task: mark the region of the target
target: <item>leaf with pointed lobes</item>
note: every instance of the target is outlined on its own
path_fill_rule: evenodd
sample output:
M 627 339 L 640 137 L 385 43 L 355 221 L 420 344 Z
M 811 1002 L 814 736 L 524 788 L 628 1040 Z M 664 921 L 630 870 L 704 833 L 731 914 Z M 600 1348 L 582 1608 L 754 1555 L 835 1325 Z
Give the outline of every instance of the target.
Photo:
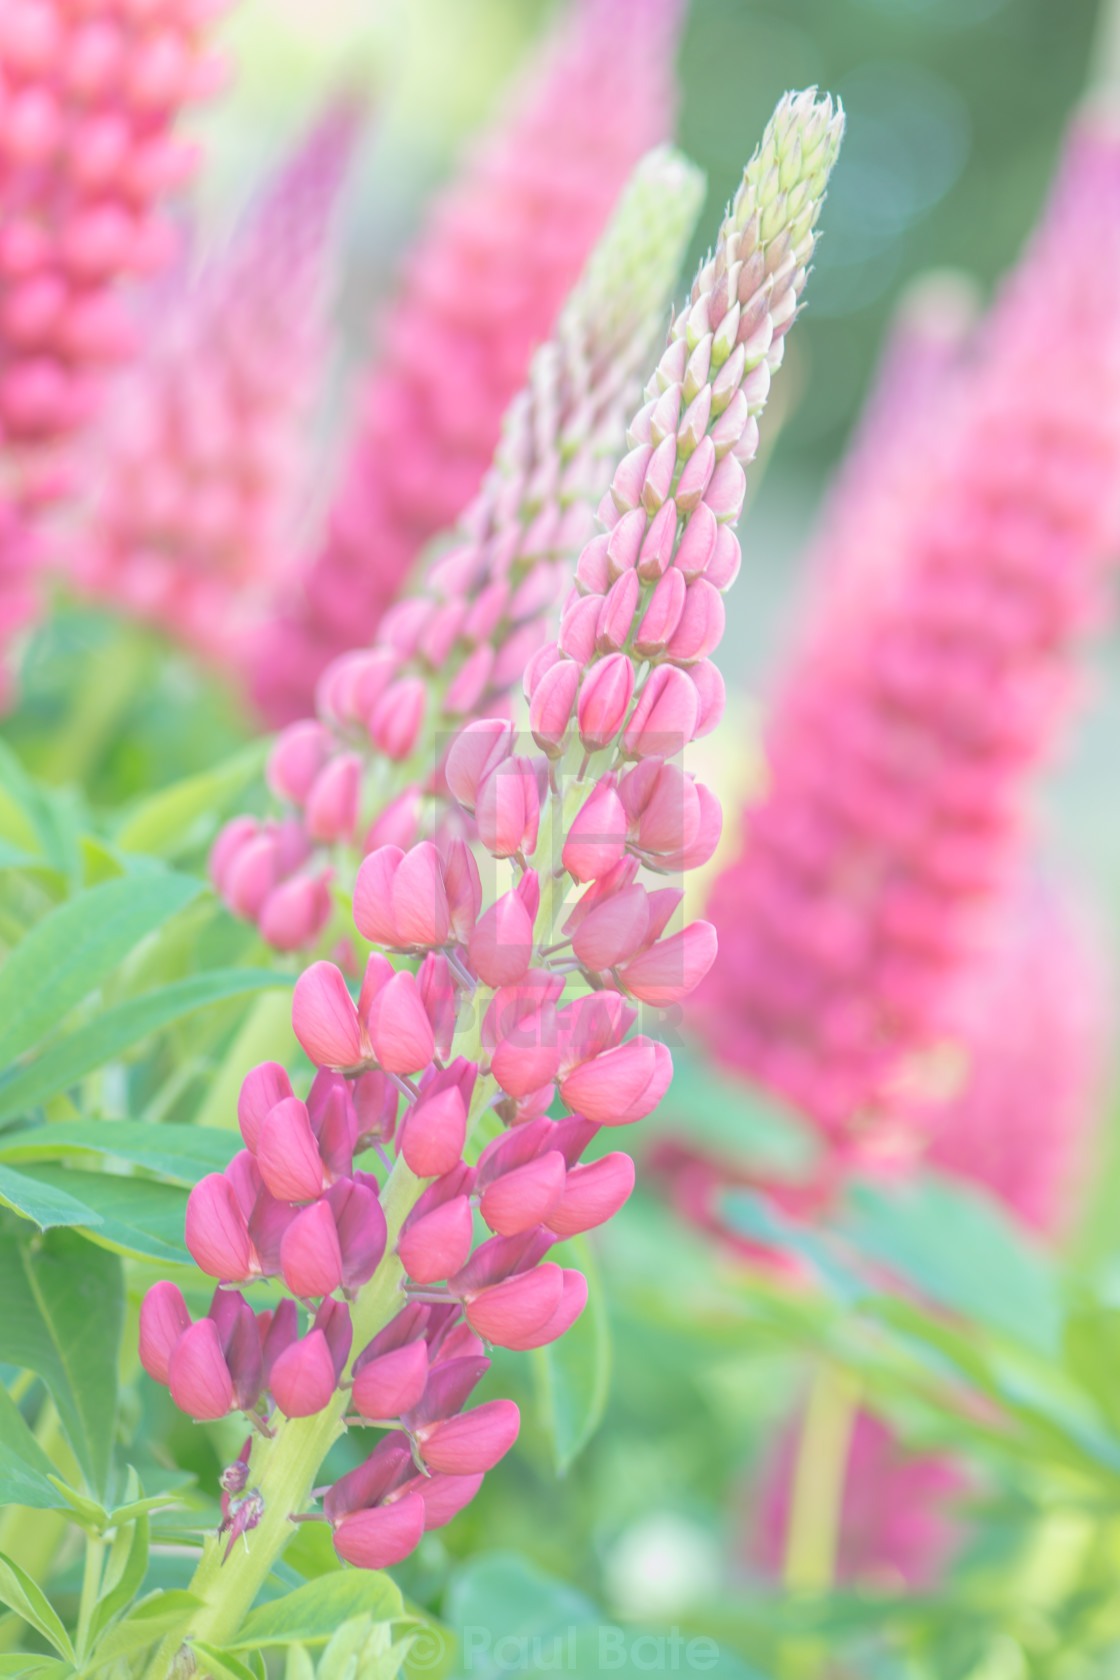
M 217 1325 L 223 1353 L 233 1384 L 235 1404 L 242 1410 L 251 1410 L 260 1395 L 263 1377 L 263 1365 L 260 1338 L 255 1316 L 240 1292 L 215 1289 L 208 1315 Z
M 369 1005 L 366 1020 L 368 1036 L 376 1060 L 386 1072 L 400 1074 L 415 1073 L 429 1067 L 435 1050 L 434 1033 L 413 974 L 403 971 L 394 974 L 377 991 Z
M 568 1171 L 560 1201 L 542 1222 L 559 1237 L 569 1237 L 602 1225 L 615 1215 L 631 1195 L 635 1181 L 634 1161 L 625 1152 L 614 1152 L 593 1162 L 574 1166 Z
M 139 1318 L 139 1353 L 143 1369 L 156 1381 L 166 1385 L 168 1381 L 168 1366 L 171 1355 L 178 1341 L 191 1324 L 191 1317 L 181 1292 L 175 1284 L 161 1279 L 147 1291 L 141 1306 Z
M 292 1097 L 292 1087 L 286 1070 L 275 1062 L 264 1062 L 251 1069 L 242 1082 L 238 1100 L 238 1118 L 240 1130 L 247 1147 L 255 1156 L 260 1129 L 266 1116 L 277 1103 Z
M 717 953 L 717 938 L 714 926 L 706 921 L 697 921 L 675 934 L 659 941 L 624 965 L 618 976 L 628 992 L 642 1001 L 658 1007 L 666 1007 L 689 996 L 711 968 Z
M 358 1120 L 349 1084 L 341 1074 L 323 1069 L 315 1076 L 307 1100 L 307 1107 L 323 1165 L 330 1180 L 348 1175 L 352 1171 L 353 1152 L 358 1133 Z
M 172 1398 L 179 1409 L 197 1421 L 212 1421 L 227 1415 L 234 1403 L 233 1383 L 222 1348 L 218 1329 L 213 1320 L 207 1317 L 190 1326 L 180 1338 L 169 1359 L 169 1384 Z
M 358 1065 L 365 1058 L 358 1013 L 341 972 L 333 963 L 318 960 L 301 974 L 294 988 L 292 1008 L 292 1024 L 295 1035 L 313 1063 L 319 1066 L 341 1069 Z
M 420 1338 L 367 1360 L 355 1367 L 352 1396 L 355 1407 L 362 1416 L 374 1420 L 395 1419 L 416 1406 L 422 1398 L 428 1379 L 427 1344 Z
M 185 1240 L 192 1257 L 203 1272 L 221 1281 L 238 1282 L 247 1280 L 257 1269 L 255 1248 L 250 1239 L 246 1217 L 242 1210 L 233 1186 L 226 1174 L 214 1173 L 206 1176 L 194 1186 L 188 1199 L 185 1220 Z
M 495 987 L 517 984 L 528 972 L 533 950 L 533 920 L 519 891 L 514 889 L 500 897 L 484 913 L 477 923 L 469 943 L 469 959 L 472 967 L 485 984 Z
M 370 1509 L 359 1510 L 342 1518 L 334 1528 L 333 1541 L 337 1553 L 344 1561 L 361 1568 L 380 1570 L 402 1562 L 415 1550 L 424 1533 L 426 1510 L 424 1501 L 419 1493 L 410 1493 L 393 1502 Z
M 577 882 L 589 882 L 603 874 L 623 858 L 627 837 L 627 817 L 617 791 L 609 781 L 598 786 L 576 815 L 570 827 L 562 849 L 562 864 Z
M 334 1217 L 329 1203 L 322 1199 L 301 1210 L 284 1233 L 280 1246 L 281 1269 L 285 1284 L 294 1295 L 303 1300 L 328 1296 L 342 1284 L 342 1256 Z
M 296 1203 L 311 1201 L 322 1192 L 324 1178 L 323 1165 L 306 1105 L 294 1096 L 276 1104 L 266 1117 L 259 1130 L 256 1154 L 262 1177 L 269 1192 L 278 1200 Z
M 639 1035 L 625 1043 L 581 1064 L 561 1081 L 561 1095 L 568 1106 L 601 1125 L 628 1124 L 641 1119 L 653 1111 L 668 1089 L 672 1078 L 671 1054 L 663 1044 Z
M 379 1200 L 377 1180 L 367 1173 L 355 1173 L 353 1177 L 340 1179 L 327 1191 L 326 1200 L 334 1220 L 341 1257 L 341 1279 L 344 1290 L 351 1293 L 369 1281 L 383 1257 L 387 1243 L 387 1223 Z
M 475 720 L 460 731 L 449 749 L 444 767 L 444 775 L 451 794 L 466 811 L 473 812 L 478 789 L 484 778 L 512 753 L 516 732 L 513 724 L 506 720 L 492 718 Z
M 423 1457 L 428 1467 L 439 1474 L 470 1475 L 490 1470 L 508 1451 L 518 1437 L 520 1423 L 520 1413 L 515 1403 L 506 1398 L 487 1402 L 470 1412 L 450 1418 L 433 1426 L 430 1432 L 419 1432 Z
M 557 1014 L 554 1004 L 545 1003 L 510 1022 L 504 1035 L 494 1049 L 491 1059 L 491 1071 L 504 1092 L 517 1100 L 525 1099 L 555 1078 L 559 1065 Z
M 520 1273 L 464 1299 L 466 1318 L 471 1327 L 487 1341 L 499 1346 L 516 1345 L 547 1323 L 560 1304 L 563 1291 L 563 1276 L 560 1266 L 547 1260 L 528 1271 Z
M 588 1286 L 584 1276 L 578 1269 L 563 1269 L 563 1288 L 560 1301 L 554 1312 L 544 1325 L 515 1340 L 507 1341 L 505 1345 L 515 1351 L 525 1351 L 546 1345 L 560 1338 L 583 1312 L 588 1298 Z
M 480 841 L 492 855 L 498 858 L 532 855 L 537 843 L 540 813 L 540 799 L 536 769 L 531 759 L 515 755 L 507 758 L 486 775 L 477 790 L 475 815 Z
M 515 1235 L 546 1221 L 562 1199 L 566 1172 L 563 1156 L 556 1151 L 549 1151 L 534 1160 L 513 1168 L 495 1179 L 484 1190 L 480 1199 L 480 1213 L 490 1229 L 501 1235 Z

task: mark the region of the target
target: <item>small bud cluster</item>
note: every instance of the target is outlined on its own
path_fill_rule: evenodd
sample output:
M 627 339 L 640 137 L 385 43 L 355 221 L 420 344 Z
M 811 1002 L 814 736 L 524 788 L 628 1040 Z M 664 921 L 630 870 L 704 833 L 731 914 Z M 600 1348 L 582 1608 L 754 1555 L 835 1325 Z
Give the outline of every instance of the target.
M 699 707 L 652 720 L 645 696 L 666 671 L 700 694 L 679 647 L 667 661 L 653 660 L 624 635 L 613 653 L 576 663 L 558 646 L 537 674 L 569 667 L 576 676 L 565 717 L 546 733 L 534 722 L 540 754 L 524 756 L 506 719 L 481 718 L 459 731 L 442 766 L 449 802 L 474 823 L 479 853 L 461 837 L 379 844 L 362 861 L 352 898 L 356 930 L 373 944 L 356 1001 L 337 966 L 315 961 L 295 983 L 292 1028 L 318 1073 L 305 1104 L 295 1097 L 283 1069 L 267 1063 L 245 1079 L 239 1115 L 246 1148 L 224 1173 L 203 1178 L 189 1198 L 185 1239 L 200 1267 L 226 1284 L 279 1275 L 293 1296 L 321 1303 L 310 1331 L 281 1355 L 299 1369 L 270 1375 L 274 1403 L 309 1405 L 346 1379 L 359 1416 L 392 1429 L 367 1462 L 331 1488 L 322 1507 L 342 1557 L 376 1568 L 406 1557 L 424 1529 L 456 1512 L 517 1434 L 517 1409 L 502 1399 L 459 1414 L 485 1364 L 473 1339 L 523 1351 L 560 1337 L 581 1313 L 588 1293 L 582 1274 L 549 1258 L 558 1241 L 601 1225 L 626 1201 L 634 1182 L 633 1162 L 621 1151 L 580 1162 L 602 1127 L 632 1124 L 652 1112 L 669 1086 L 673 1064 L 666 1045 L 638 1032 L 635 999 L 657 1007 L 683 998 L 713 962 L 714 934 L 705 922 L 666 934 L 682 894 L 638 882 L 640 867 L 680 870 L 709 855 L 720 828 L 719 804 L 672 761 L 697 728 Z M 738 275 L 748 273 L 752 337 L 768 355 L 795 312 L 824 186 L 842 134 L 842 116 L 810 94 L 784 99 L 748 169 L 713 260 L 703 266 L 687 321 L 739 319 Z M 347 1298 L 362 1312 L 363 1286 L 384 1263 L 404 1288 L 350 1368 L 327 1336 Z M 726 364 L 738 373 L 674 465 L 669 498 L 727 411 L 749 417 L 738 397 L 748 384 L 759 407 L 757 368 L 730 330 Z M 186 1329 L 175 1301 L 171 1331 L 207 1343 L 218 1411 L 237 1403 L 234 1374 L 221 1350 L 221 1330 Z M 407 1210 L 390 1231 L 375 1178 L 354 1163 L 369 1143 L 398 1151 L 384 1197 L 407 1188 Z M 684 326 L 673 335 L 663 369 L 697 356 Z M 581 761 L 567 791 L 561 784 L 573 706 L 579 713 L 570 756 Z M 478 863 L 484 855 L 488 873 L 512 872 L 509 890 L 486 894 Z M 664 577 L 688 538 L 675 524 L 666 537 Z M 475 1211 L 492 1235 L 474 1247 Z M 609 529 L 618 529 L 617 500 L 604 505 Z M 175 1389 L 177 1342 L 166 1363 Z M 318 1335 L 315 1355 L 298 1351 Z
M 670 130 L 674 100 L 671 63 L 681 0 L 579 0 L 574 15 L 529 78 L 512 112 L 437 206 L 407 268 L 400 297 L 378 330 L 383 355 L 364 392 L 358 424 L 322 548 L 309 557 L 293 600 L 282 603 L 255 656 L 254 693 L 265 715 L 276 724 L 308 714 L 318 678 L 331 659 L 368 641 L 428 538 L 454 523 L 475 494 L 498 439 L 503 412 L 525 379 L 533 349 L 553 331 L 557 316 L 635 163 Z M 534 537 L 543 553 L 555 546 L 544 519 Z
M 934 452 L 928 491 L 899 516 L 893 564 L 849 579 L 859 611 L 824 609 L 808 658 L 797 660 L 775 711 L 769 739 L 770 786 L 749 817 L 749 845 L 715 887 L 709 908 L 721 932 L 721 956 L 698 1002 L 697 1020 L 723 1055 L 807 1115 L 834 1146 L 853 1147 L 899 1119 L 899 1094 L 952 1031 L 953 1001 L 1019 868 L 1031 779 L 1067 710 L 1074 647 L 1100 609 L 1101 589 L 1120 531 L 1120 329 L 1102 252 L 1117 252 L 1120 147 L 1090 130 L 1080 132 L 1041 231 L 997 304 L 937 416 L 949 434 Z
M 275 745 L 268 772 L 271 789 L 296 816 L 262 823 L 243 816 L 228 824 L 212 851 L 211 872 L 217 889 L 233 912 L 256 922 L 264 938 L 281 950 L 301 949 L 317 940 L 330 915 L 331 852 L 360 841 L 363 851 L 385 842 L 409 846 L 420 832 L 423 802 L 440 801 L 444 789 L 440 770 L 424 784 L 416 780 L 416 765 L 439 766 L 440 740 L 473 714 L 500 706 L 548 635 L 549 619 L 589 529 L 604 470 L 622 442 L 625 409 L 666 300 L 700 199 L 700 179 L 678 154 L 662 147 L 640 164 L 559 323 L 555 338 L 534 356 L 528 387 L 509 409 L 494 466 L 452 542 L 427 568 L 423 594 L 406 599 L 385 615 L 374 648 L 347 653 L 330 664 L 317 685 L 318 716 L 288 726 Z
M 0 18 L 0 436 L 17 467 L 27 449 L 67 437 L 90 415 L 106 368 L 128 351 L 132 329 L 113 286 L 123 275 L 148 273 L 168 259 L 170 234 L 157 212 L 157 201 L 191 176 L 196 150 L 171 132 L 182 106 L 211 93 L 221 79 L 221 66 L 205 47 L 206 26 L 219 6 L 212 0 L 165 0 L 154 6 L 123 0 L 95 0 L 77 7 L 62 0 L 5 0 Z
M 228 247 L 165 304 L 166 318 L 153 326 L 150 353 L 122 387 L 102 445 L 91 462 L 92 515 L 88 534 L 75 543 L 70 567 L 78 586 L 154 623 L 207 657 L 230 661 L 240 646 L 253 612 L 253 600 L 289 562 L 287 534 L 304 490 L 298 457 L 300 429 L 322 365 L 328 232 L 358 131 L 357 109 L 348 103 L 328 110 L 260 195 Z

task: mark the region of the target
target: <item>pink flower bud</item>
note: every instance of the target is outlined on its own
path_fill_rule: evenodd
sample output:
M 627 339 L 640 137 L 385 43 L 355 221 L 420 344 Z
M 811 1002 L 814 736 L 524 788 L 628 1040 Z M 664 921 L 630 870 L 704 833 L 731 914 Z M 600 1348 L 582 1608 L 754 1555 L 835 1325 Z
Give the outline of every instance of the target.
M 443 874 L 443 863 L 437 848 L 428 840 L 413 846 L 404 856 L 396 870 L 392 885 L 392 915 L 399 935 L 405 945 L 420 948 L 441 945 L 447 940 L 450 930 L 450 914 Z
M 233 1383 L 222 1348 L 218 1330 L 213 1320 L 207 1317 L 190 1326 L 179 1339 L 169 1357 L 168 1378 L 172 1398 L 181 1411 L 199 1421 L 212 1421 L 227 1415 L 234 1405 Z
M 636 1019 L 637 1012 L 617 991 L 599 991 L 582 998 L 567 1007 L 561 1018 L 561 1074 L 565 1075 L 581 1062 L 586 1061 L 619 1044 Z
M 651 854 L 671 854 L 691 845 L 699 830 L 701 818 L 701 804 L 694 780 L 673 763 L 657 764 L 657 760 L 645 759 L 623 777 L 619 790 L 622 801 L 637 828 L 636 842 L 640 849 Z
M 353 896 L 353 917 L 358 930 L 371 942 L 393 948 L 397 945 L 397 930 L 392 908 L 392 891 L 396 873 L 405 854 L 397 846 L 385 845 L 367 855 L 359 868 Z
M 623 457 L 616 470 L 610 489 L 610 496 L 619 513 L 624 513 L 639 504 L 648 466 L 653 454 L 653 447 L 649 444 L 640 444 Z
M 710 436 L 704 436 L 687 462 L 676 489 L 676 503 L 681 512 L 690 513 L 699 505 L 711 481 L 716 465 L 716 455 L 715 446 Z
M 221 1173 L 211 1173 L 200 1180 L 189 1194 L 185 1218 L 185 1241 L 197 1265 L 211 1277 L 228 1282 L 245 1281 L 254 1272 L 256 1255 L 248 1233 L 247 1221 L 229 1179 Z
M 533 952 L 533 922 L 518 892 L 506 892 L 484 912 L 471 936 L 468 952 L 474 972 L 489 986 L 513 986 L 521 979 L 528 969 Z
M 307 1299 L 329 1296 L 342 1282 L 342 1256 L 334 1217 L 328 1200 L 322 1199 L 303 1209 L 285 1230 L 280 1245 L 280 1263 L 285 1284 L 296 1297 Z
M 686 585 L 706 573 L 715 556 L 719 537 L 719 526 L 713 511 L 703 502 L 692 514 L 685 524 L 675 556 L 672 569 L 679 572 Z
M 579 557 L 575 575 L 577 587 L 581 595 L 605 595 L 614 575 L 609 567 L 608 554 L 610 538 L 609 534 L 597 534 L 584 547 Z
M 569 1168 L 560 1202 L 544 1221 L 549 1230 L 562 1237 L 568 1237 L 596 1227 L 611 1219 L 631 1195 L 635 1181 L 635 1167 L 632 1159 L 623 1152 L 615 1152 L 592 1162 Z
M 488 643 L 476 647 L 464 661 L 444 694 L 442 708 L 444 715 L 453 718 L 464 717 L 477 710 L 491 681 L 495 662 L 495 651 Z
M 581 808 L 572 823 L 562 849 L 562 863 L 574 879 L 580 882 L 593 880 L 619 861 L 625 850 L 627 831 L 626 813 L 614 787 L 608 784 L 600 784 Z
M 358 1013 L 340 970 L 327 961 L 317 961 L 301 974 L 295 985 L 292 1006 L 292 1024 L 296 1037 L 312 1061 L 319 1066 L 346 1068 L 362 1063 L 364 1053 Z
M 413 1218 L 422 1207 L 423 1197 L 407 1221 L 398 1242 L 398 1255 L 408 1275 L 418 1284 L 435 1283 L 447 1278 L 462 1267 L 470 1251 L 473 1234 L 473 1224 L 469 1197 L 458 1195 Z
M 471 1475 L 490 1470 L 512 1446 L 519 1432 L 520 1416 L 517 1406 L 511 1400 L 499 1399 L 485 1403 L 469 1412 L 440 1421 L 423 1441 L 422 1449 L 425 1462 L 430 1469 L 447 1475 Z
M 368 719 L 369 734 L 375 746 L 394 762 L 402 762 L 413 750 L 423 721 L 426 704 L 426 687 L 421 677 L 407 677 L 394 682 L 389 686 L 374 707 Z
M 480 1199 L 480 1212 L 487 1225 L 498 1234 L 513 1236 L 543 1222 L 559 1204 L 563 1193 L 566 1169 L 563 1157 L 555 1151 L 549 1151 L 503 1174 L 485 1186 Z
M 460 1087 L 453 1085 L 425 1095 L 405 1116 L 400 1147 L 409 1168 L 419 1177 L 440 1176 L 450 1171 L 461 1158 L 466 1136 L 467 1110 Z
M 443 880 L 451 923 L 451 935 L 460 945 L 465 945 L 470 938 L 482 906 L 482 883 L 472 851 L 465 840 L 450 840 L 444 850 Z
M 255 1066 L 243 1080 L 238 1100 L 238 1117 L 241 1133 L 248 1148 L 255 1154 L 260 1127 L 270 1109 L 293 1094 L 289 1078 L 285 1070 L 276 1062 L 266 1062 Z
M 265 1388 L 269 1388 L 272 1368 L 281 1354 L 299 1339 L 299 1319 L 295 1302 L 287 1297 L 283 1297 L 274 1311 L 266 1311 L 257 1315 L 257 1323 L 262 1349 L 262 1381 Z
M 217 892 L 224 898 L 228 897 L 227 888 L 228 874 L 234 859 L 245 845 L 259 835 L 259 823 L 252 816 L 241 816 L 232 820 L 221 829 L 209 854 L 208 871 Z
M 391 845 L 407 851 L 418 838 L 421 798 L 421 792 L 417 786 L 407 788 L 384 808 L 372 823 L 365 837 L 363 849 L 366 854 L 382 846 Z
M 706 658 L 720 642 L 724 633 L 726 615 L 722 595 L 704 578 L 698 578 L 689 586 L 680 621 L 669 642 L 667 650 L 670 659 L 688 663 Z
M 369 1281 L 384 1255 L 387 1242 L 386 1219 L 377 1194 L 376 1180 L 364 1173 L 357 1173 L 351 1178 L 341 1178 L 327 1191 L 326 1200 L 333 1217 L 341 1256 L 341 1279 L 344 1290 L 351 1293 Z
M 649 921 L 648 895 L 644 887 L 635 883 L 605 898 L 581 922 L 573 939 L 573 950 L 583 967 L 596 971 L 606 970 L 634 955 L 646 940 Z
M 391 1141 L 395 1130 L 399 1100 L 397 1091 L 380 1069 L 373 1069 L 360 1076 L 353 1084 L 352 1091 L 357 1123 L 356 1143 L 379 1140 L 384 1143 Z
M 549 1003 L 527 1010 L 516 1020 L 503 1025 L 503 1036 L 491 1055 L 491 1071 L 502 1089 L 520 1101 L 554 1080 L 559 1064 L 555 1008 Z
M 269 756 L 266 772 L 267 784 L 277 796 L 302 807 L 317 778 L 326 765 L 333 751 L 333 740 L 328 730 L 317 719 L 305 719 L 289 726 L 278 736 Z
M 596 632 L 603 599 L 596 594 L 570 600 L 562 614 L 558 642 L 563 654 L 580 668 L 586 667 L 594 656 Z
M 635 571 L 626 571 L 613 585 L 602 603 L 596 625 L 596 650 L 602 654 L 614 653 L 625 646 L 631 631 L 641 592 L 641 584 Z
M 450 747 L 445 764 L 445 777 L 451 793 L 463 808 L 473 813 L 478 786 L 513 750 L 515 732 L 512 724 L 502 719 L 480 719 L 461 730 Z
M 353 1512 L 343 1517 L 334 1527 L 333 1541 L 337 1553 L 344 1561 L 361 1568 L 381 1570 L 401 1562 L 413 1552 L 423 1536 L 425 1520 L 425 1503 L 418 1493 L 410 1493 L 392 1503 Z
M 695 786 L 700 808 L 700 820 L 696 835 L 688 847 L 677 853 L 663 855 L 661 861 L 664 869 L 675 872 L 685 872 L 700 867 L 707 862 L 716 851 L 722 831 L 722 810 L 718 800 L 705 785 L 696 782 Z
M 603 580 L 593 592 L 605 595 L 615 581 L 636 567 L 646 528 L 646 514 L 643 508 L 639 507 L 623 515 L 606 540 L 606 563 Z
M 697 690 L 684 671 L 673 665 L 662 665 L 655 668 L 645 682 L 623 736 L 623 746 L 628 755 L 639 758 L 653 755 L 669 757 L 680 751 L 694 736 L 699 707 Z
M 405 970 L 394 975 L 377 993 L 369 1007 L 366 1023 L 373 1054 L 386 1073 L 413 1073 L 426 1068 L 431 1061 L 435 1050 L 433 1030 L 413 975 Z
M 530 695 L 530 727 L 536 744 L 551 757 L 562 756 L 580 682 L 580 667 L 570 659 L 562 658 L 546 669 L 536 681 Z
M 358 1121 L 349 1085 L 344 1077 L 329 1070 L 320 1070 L 314 1080 L 308 1097 L 307 1106 L 320 1157 L 330 1179 L 349 1174 L 352 1168 L 352 1159 L 358 1135 Z
M 642 659 L 653 659 L 663 654 L 679 623 L 686 599 L 686 584 L 681 572 L 674 567 L 666 572 L 656 585 L 633 641 L 633 649 Z
M 697 921 L 671 937 L 663 939 L 635 957 L 620 970 L 620 978 L 627 991 L 645 1002 L 661 1008 L 680 1001 L 694 990 L 711 967 L 718 951 L 715 928 L 707 921 Z
M 353 837 L 357 822 L 362 773 L 362 760 L 354 753 L 344 753 L 335 757 L 319 772 L 307 796 L 304 814 L 308 832 L 313 839 L 325 843 L 348 841 Z
M 255 921 L 265 901 L 277 884 L 279 869 L 277 840 L 270 834 L 259 834 L 239 847 L 223 870 L 223 894 L 234 913 L 247 920 Z
M 599 750 L 611 741 L 622 727 L 634 690 L 634 668 L 630 659 L 621 652 L 606 657 L 585 671 L 579 693 L 577 713 L 581 741 L 588 753 Z
M 727 525 L 719 525 L 715 549 L 704 575 L 709 583 L 723 593 L 735 582 L 741 567 L 742 555 L 739 541 L 733 529 Z
M 527 1271 L 510 1277 L 475 1294 L 466 1302 L 465 1315 L 469 1324 L 485 1340 L 499 1346 L 508 1346 L 510 1337 L 516 1341 L 542 1327 L 559 1305 L 563 1292 L 562 1269 L 553 1262 L 545 1262 Z
M 705 492 L 705 504 L 712 509 L 717 519 L 730 525 L 737 523 L 742 512 L 746 489 L 746 476 L 742 465 L 734 453 L 727 453 L 718 463 Z M 717 441 L 713 436 L 712 442 L 714 447 Z
M 564 1334 L 581 1314 L 587 1302 L 588 1290 L 586 1279 L 582 1273 L 575 1269 L 565 1268 L 562 1273 L 563 1288 L 560 1302 L 552 1315 L 543 1325 L 516 1340 L 505 1344 L 519 1351 L 525 1351 L 551 1343 Z
M 678 518 L 678 510 L 675 500 L 670 498 L 660 508 L 653 519 L 644 539 L 638 561 L 637 570 L 643 582 L 655 581 L 665 573 L 673 560 Z
M 143 1369 L 157 1382 L 167 1384 L 170 1357 L 180 1338 L 191 1325 L 191 1318 L 181 1291 L 169 1281 L 160 1280 L 148 1290 L 141 1305 L 139 1321 L 139 1352 Z
M 263 1180 L 269 1191 L 278 1201 L 307 1202 L 318 1196 L 323 1188 L 323 1164 L 306 1105 L 293 1096 L 282 1100 L 271 1109 L 260 1127 L 256 1153 Z
M 642 492 L 642 506 L 651 516 L 664 504 L 672 488 L 677 456 L 677 448 L 675 439 L 666 437 L 655 449 L 647 470 Z
M 337 1385 L 337 1378 L 325 1335 L 318 1329 L 312 1329 L 300 1340 L 287 1347 L 276 1359 L 271 1372 L 269 1387 L 280 1410 L 289 1418 L 313 1416 L 328 1405 Z
M 428 1380 L 427 1345 L 423 1339 L 418 1339 L 354 1365 L 353 1400 L 356 1408 L 363 1417 L 375 1420 L 394 1419 L 419 1404 Z
M 281 883 L 266 898 L 259 913 L 258 926 L 262 938 L 275 949 L 286 952 L 300 950 L 315 942 L 329 921 L 331 912 L 330 875 L 329 871 L 316 876 L 299 875 Z
M 601 1124 L 627 1124 L 645 1117 L 656 1107 L 668 1088 L 672 1077 L 672 1060 L 666 1046 L 640 1035 L 579 1065 L 561 1081 L 561 1093 L 568 1106 L 591 1120 Z
M 339 723 L 364 724 L 398 671 L 400 662 L 395 652 L 386 648 L 352 651 L 335 659 L 323 672 L 316 691 L 316 707 L 321 716 Z
M 425 1503 L 425 1532 L 440 1528 L 452 1520 L 476 1495 L 484 1479 L 483 1473 L 473 1475 L 434 1475 L 415 1478 L 414 1489 Z
M 532 854 L 537 842 L 540 808 L 536 774 L 531 760 L 522 756 L 511 756 L 503 761 L 480 782 L 476 798 L 476 818 L 480 840 L 490 853 L 499 858 Z

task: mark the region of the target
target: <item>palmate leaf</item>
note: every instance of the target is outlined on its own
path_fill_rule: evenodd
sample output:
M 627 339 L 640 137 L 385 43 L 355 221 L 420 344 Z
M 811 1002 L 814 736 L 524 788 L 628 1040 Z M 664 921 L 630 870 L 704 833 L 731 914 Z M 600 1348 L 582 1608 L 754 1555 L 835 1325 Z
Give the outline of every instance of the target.
M 188 977 L 126 1001 L 100 1013 L 96 1019 L 48 1047 L 36 1060 L 18 1069 L 0 1085 L 0 1121 L 24 1112 L 77 1082 L 81 1077 L 162 1029 L 207 1006 L 252 995 L 272 988 L 286 988 L 292 981 L 269 970 L 230 968 Z
M 119 1260 L 68 1230 L 53 1230 L 41 1235 L 8 1219 L 0 1227 L 0 1361 L 38 1373 L 45 1382 L 55 1402 L 63 1428 L 94 1493 L 101 1493 L 106 1484 L 116 1423 L 118 1354 L 123 1324 L 123 1279 Z
M 167 872 L 157 876 L 112 880 L 78 894 L 45 917 L 15 947 L 0 970 L 0 1065 L 7 1064 L 36 1046 L 76 1004 L 100 984 L 138 943 L 203 891 L 201 881 Z

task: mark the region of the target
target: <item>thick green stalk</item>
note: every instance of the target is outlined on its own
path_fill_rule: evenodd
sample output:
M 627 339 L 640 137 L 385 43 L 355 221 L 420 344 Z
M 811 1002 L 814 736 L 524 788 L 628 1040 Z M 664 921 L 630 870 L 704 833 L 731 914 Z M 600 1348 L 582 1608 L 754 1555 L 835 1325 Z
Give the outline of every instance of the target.
M 824 1591 L 833 1583 L 840 1533 L 844 1487 L 859 1387 L 849 1374 L 828 1361 L 821 1363 L 814 1376 L 803 1421 L 792 1489 L 784 1568 L 785 1585 L 792 1591 Z

